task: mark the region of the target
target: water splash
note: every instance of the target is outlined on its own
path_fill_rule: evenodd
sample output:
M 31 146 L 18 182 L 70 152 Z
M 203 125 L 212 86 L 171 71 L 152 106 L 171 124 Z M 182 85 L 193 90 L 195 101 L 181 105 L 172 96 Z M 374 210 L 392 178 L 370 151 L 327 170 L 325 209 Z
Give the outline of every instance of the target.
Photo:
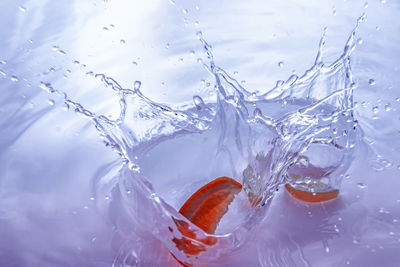
M 175 108 L 152 101 L 141 92 L 141 81 L 136 81 L 131 89 L 122 87 L 117 81 L 103 74 L 92 75 L 118 95 L 120 109 L 118 117 L 114 120 L 93 112 L 71 99 L 63 92 L 56 90 L 50 83 L 42 82 L 41 88 L 62 98 L 66 105 L 93 121 L 106 144 L 121 156 L 122 164 L 116 164 L 103 172 L 101 179 L 94 184 L 94 190 L 107 201 L 98 203 L 114 216 L 117 229 L 126 229 L 119 234 L 121 244 L 128 244 L 127 240 L 136 232 L 152 233 L 156 238 L 160 239 L 177 258 L 192 263 L 213 259 L 241 245 L 248 235 L 264 216 L 277 188 L 285 181 L 285 173 L 312 144 L 330 144 L 344 151 L 345 156 L 340 162 L 342 169 L 351 164 L 351 155 L 357 141 L 357 128 L 353 113 L 353 92 L 355 88 L 350 67 L 350 56 L 356 45 L 355 34 L 364 14 L 358 20 L 347 41 L 342 55 L 331 64 L 325 65 L 322 56 L 326 31 L 322 36 L 314 65 L 301 76 L 292 75 L 285 81 L 278 81 L 273 89 L 252 93 L 215 63 L 211 47 L 199 31 L 198 36 L 207 55 L 207 62 L 203 62 L 204 67 L 213 75 L 216 98 L 203 99 L 199 96 L 193 96 L 193 104 Z M 190 191 L 205 180 L 220 176 L 230 176 L 242 182 L 246 193 L 239 197 L 237 202 L 251 200 L 255 207 L 244 209 L 234 224 L 219 230 L 217 235 L 208 235 L 177 212 L 180 205 Z M 199 241 L 211 236 L 218 238 L 218 243 L 212 247 L 212 252 L 206 250 L 198 256 L 186 255 L 176 247 L 172 241 L 175 236 L 181 237 L 176 221 L 186 222 L 197 236 L 195 243 L 208 248 L 209 244 Z M 118 260 L 127 258 L 119 254 L 114 266 L 122 265 Z M 120 253 L 133 253 L 129 246 Z

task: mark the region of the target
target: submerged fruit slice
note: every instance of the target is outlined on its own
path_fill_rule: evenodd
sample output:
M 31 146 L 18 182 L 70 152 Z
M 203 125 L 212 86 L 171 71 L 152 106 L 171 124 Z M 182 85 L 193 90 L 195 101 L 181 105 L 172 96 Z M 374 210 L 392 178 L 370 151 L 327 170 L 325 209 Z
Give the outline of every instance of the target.
M 242 185 L 231 178 L 224 177 L 220 177 L 202 187 L 191 196 L 185 203 L 179 211 L 184 216 L 194 224 L 207 233 L 212 234 L 214 233 L 221 219 L 228 210 L 228 206 L 233 200 L 236 194 L 237 194 L 241 191 Z
M 224 177 L 220 177 L 202 187 L 189 198 L 182 207 L 179 212 L 194 224 L 207 233 L 212 234 L 215 232 L 217 226 L 224 214 L 228 211 L 228 207 L 236 195 L 241 191 L 242 185 L 231 178 Z M 210 236 L 203 238 L 198 238 L 195 232 L 191 229 L 189 224 L 183 220 L 173 219 L 179 231 L 183 236 L 180 238 L 173 238 L 172 240 L 175 244 L 178 250 L 182 251 L 188 255 L 197 255 L 206 250 L 206 245 L 211 246 L 217 243 L 217 238 Z M 171 253 L 174 258 L 183 266 L 191 266 L 191 264 L 179 260 Z
M 312 193 L 312 192 L 300 190 L 293 187 L 289 184 L 286 184 L 285 187 L 290 194 L 295 198 L 306 202 L 321 202 L 330 200 L 335 198 L 338 196 L 339 190 L 335 189 L 331 191 L 321 192 Z

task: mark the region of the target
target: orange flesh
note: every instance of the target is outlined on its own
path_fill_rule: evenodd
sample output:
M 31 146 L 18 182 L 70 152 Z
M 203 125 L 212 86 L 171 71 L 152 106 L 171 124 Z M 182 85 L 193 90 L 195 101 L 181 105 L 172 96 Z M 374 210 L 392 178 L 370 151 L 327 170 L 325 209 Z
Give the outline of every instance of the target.
M 231 178 L 224 177 L 220 177 L 202 187 L 197 191 L 187 200 L 179 211 L 185 217 L 194 224 L 207 233 L 212 234 L 214 233 L 218 224 L 223 216 L 228 210 L 229 205 L 237 194 L 241 191 L 242 185 Z M 183 236 L 181 239 L 175 238 L 172 239 L 178 249 L 189 255 L 197 255 L 206 249 L 205 245 L 212 245 L 216 244 L 217 240 L 215 237 L 208 237 L 201 239 L 197 239 L 195 232 L 190 229 L 188 223 L 184 221 L 174 219 L 176 226 Z M 182 262 L 177 259 L 178 262 L 184 266 L 192 266 L 186 262 Z M 172 255 L 175 259 L 177 258 L 173 255 Z
M 228 209 L 229 204 L 233 201 L 235 195 L 241 191 L 242 185 L 231 178 L 221 177 L 207 184 L 194 193 L 185 203 L 179 211 L 184 216 L 194 224 L 206 232 L 210 234 L 214 233 L 219 222 Z
M 290 194 L 295 198 L 306 202 L 321 202 L 330 200 L 335 198 L 338 196 L 339 190 L 336 189 L 328 192 L 318 192 L 314 193 L 300 190 L 296 189 L 290 185 L 286 183 L 285 187 Z

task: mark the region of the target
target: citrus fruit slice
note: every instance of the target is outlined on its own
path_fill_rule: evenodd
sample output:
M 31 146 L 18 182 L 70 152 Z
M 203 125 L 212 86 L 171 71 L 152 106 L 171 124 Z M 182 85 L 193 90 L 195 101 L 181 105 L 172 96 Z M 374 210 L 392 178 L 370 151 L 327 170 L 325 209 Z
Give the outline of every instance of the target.
M 197 191 L 187 200 L 179 211 L 184 216 L 190 221 L 207 233 L 212 234 L 214 233 L 221 219 L 228 210 L 228 206 L 233 200 L 236 194 L 240 192 L 242 188 L 241 184 L 230 178 L 224 177 L 220 177 L 202 187 Z
M 231 178 L 224 177 L 220 177 L 202 187 L 198 190 L 187 200 L 179 211 L 184 216 L 190 221 L 208 234 L 213 234 L 221 219 L 228 210 L 228 207 L 235 197 L 242 189 L 242 185 Z M 178 249 L 189 255 L 197 255 L 206 250 L 206 245 L 210 246 L 216 244 L 217 240 L 215 237 L 209 236 L 205 238 L 197 238 L 196 233 L 190 229 L 190 225 L 183 220 L 173 219 L 182 237 L 172 239 Z M 191 266 L 190 264 L 179 260 L 171 253 L 174 258 L 183 266 Z
M 312 193 L 312 192 L 300 190 L 295 188 L 289 184 L 286 184 L 285 187 L 290 194 L 295 198 L 306 202 L 322 202 L 330 200 L 335 198 L 338 196 L 339 190 L 335 189 L 331 191 L 321 192 Z

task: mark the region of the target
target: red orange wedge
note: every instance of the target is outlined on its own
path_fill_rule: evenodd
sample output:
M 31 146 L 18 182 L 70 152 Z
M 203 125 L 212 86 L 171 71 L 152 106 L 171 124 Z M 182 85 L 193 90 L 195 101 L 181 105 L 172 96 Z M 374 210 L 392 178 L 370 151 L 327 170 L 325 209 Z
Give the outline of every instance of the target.
M 219 222 L 228 209 L 229 204 L 233 201 L 235 195 L 241 191 L 242 185 L 231 178 L 221 177 L 205 185 L 193 194 L 185 203 L 179 211 L 184 216 L 194 224 L 206 232 L 210 234 L 214 233 Z
M 289 184 L 286 184 L 285 187 L 290 194 L 295 198 L 306 202 L 322 202 L 330 200 L 335 198 L 338 196 L 339 190 L 336 189 L 331 191 L 323 192 L 318 192 L 314 193 L 307 191 L 296 189 Z
M 187 200 L 179 211 L 185 217 L 194 224 L 207 233 L 212 234 L 214 233 L 221 219 L 228 210 L 228 207 L 236 195 L 241 191 L 242 185 L 231 178 L 224 177 L 220 177 L 202 187 L 198 190 Z M 214 245 L 217 241 L 215 237 L 208 237 L 201 239 L 197 238 L 195 233 L 190 229 L 188 223 L 182 220 L 178 220 L 174 219 L 175 223 L 183 236 L 182 238 L 173 238 L 173 241 L 178 249 L 189 255 L 197 255 L 206 249 L 205 245 Z M 190 265 L 177 259 L 178 262 L 185 266 L 190 266 Z M 173 255 L 175 259 L 177 258 Z

